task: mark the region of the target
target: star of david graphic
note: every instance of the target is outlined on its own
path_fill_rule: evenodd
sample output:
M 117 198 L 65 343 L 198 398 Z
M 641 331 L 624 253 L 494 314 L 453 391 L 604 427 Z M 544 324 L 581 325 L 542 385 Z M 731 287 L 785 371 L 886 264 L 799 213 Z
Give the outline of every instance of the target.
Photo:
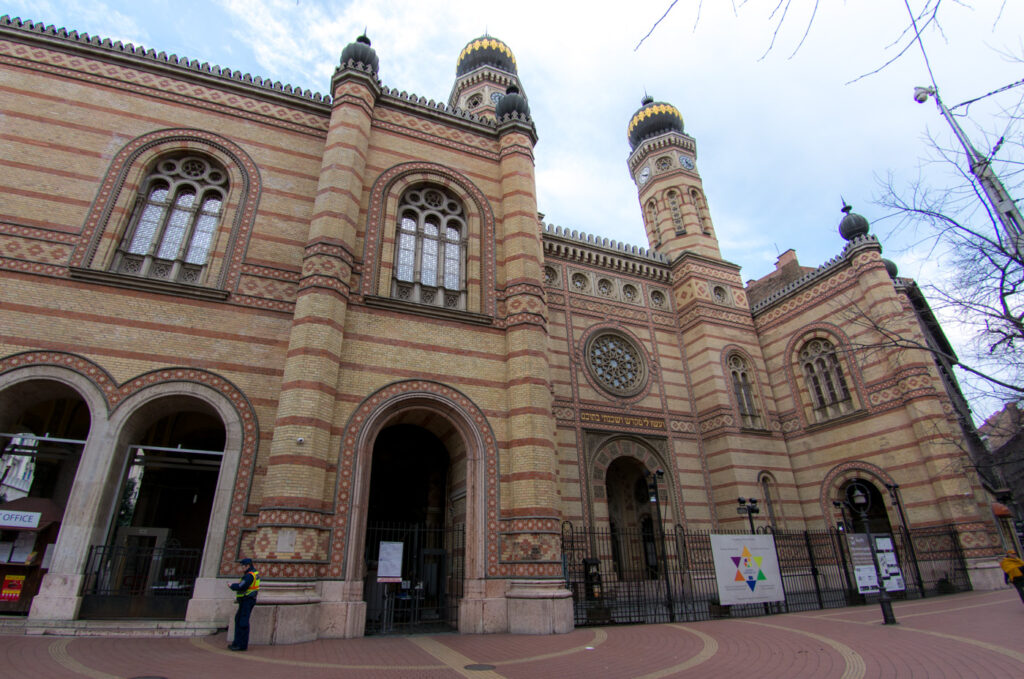
M 740 556 L 730 557 L 736 566 L 737 570 L 734 580 L 736 582 L 745 582 L 753 593 L 755 589 L 757 582 L 767 580 L 767 578 L 761 568 L 763 557 L 753 555 L 745 545 Z

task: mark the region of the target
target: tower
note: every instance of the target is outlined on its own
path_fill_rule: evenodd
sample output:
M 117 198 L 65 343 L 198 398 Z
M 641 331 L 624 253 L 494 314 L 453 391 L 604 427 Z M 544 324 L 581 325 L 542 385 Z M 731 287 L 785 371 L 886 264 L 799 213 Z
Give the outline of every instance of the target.
M 469 42 L 460 53 L 457 62 L 456 77 L 449 99 L 449 105 L 484 117 L 495 118 L 495 106 L 511 87 L 522 93 L 522 87 L 518 77 L 515 58 L 510 48 L 503 41 L 484 35 Z
M 673 261 L 685 251 L 715 258 L 721 258 L 696 164 L 696 141 L 685 133 L 682 116 L 674 106 L 645 96 L 640 107 L 631 118 L 627 130 L 631 151 L 628 161 L 630 171 L 637 185 L 646 230 L 651 247 Z

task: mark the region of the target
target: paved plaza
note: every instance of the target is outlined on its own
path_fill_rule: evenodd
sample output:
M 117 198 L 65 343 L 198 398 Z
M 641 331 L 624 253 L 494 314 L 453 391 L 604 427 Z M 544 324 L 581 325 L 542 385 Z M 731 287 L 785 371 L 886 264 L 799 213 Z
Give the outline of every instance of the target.
M 215 678 L 320 679 L 346 677 L 397 679 L 416 677 L 430 678 L 519 679 L 586 677 L 590 679 L 688 677 L 849 679 L 885 677 L 940 679 L 958 677 L 1009 679 L 1024 676 L 1024 606 L 1011 588 L 895 603 L 896 626 L 882 626 L 878 605 L 745 619 L 728 619 L 697 623 L 583 628 L 558 636 L 484 635 L 461 636 L 456 634 L 328 640 L 285 646 L 252 646 L 247 653 L 228 652 L 225 634 L 196 638 L 121 638 L 0 635 L 0 677 L 7 679 L 196 679 Z

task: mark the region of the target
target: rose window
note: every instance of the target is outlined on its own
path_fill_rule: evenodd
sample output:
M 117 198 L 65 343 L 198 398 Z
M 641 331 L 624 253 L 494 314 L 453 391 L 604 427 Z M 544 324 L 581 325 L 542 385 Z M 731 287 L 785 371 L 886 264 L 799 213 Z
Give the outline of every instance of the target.
M 618 334 L 604 333 L 593 338 L 588 344 L 587 350 L 588 366 L 592 375 L 603 388 L 616 395 L 627 396 L 635 394 L 643 388 L 646 378 L 646 370 L 640 351 L 630 340 Z

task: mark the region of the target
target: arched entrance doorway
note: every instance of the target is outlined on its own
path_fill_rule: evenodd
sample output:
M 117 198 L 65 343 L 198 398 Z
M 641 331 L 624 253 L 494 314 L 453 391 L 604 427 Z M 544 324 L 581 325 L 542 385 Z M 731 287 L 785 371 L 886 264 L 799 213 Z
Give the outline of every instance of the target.
M 0 577 L 6 594 L 0 601 L 0 613 L 27 613 L 48 568 L 91 424 L 89 408 L 79 393 L 66 384 L 55 380 L 39 379 L 18 382 L 0 392 L 0 508 L 9 520 L 0 525 Z
M 606 472 L 605 484 L 607 495 L 613 566 L 617 580 L 656 578 L 660 570 L 655 535 L 655 521 L 644 465 L 633 457 L 619 457 L 610 464 Z
M 373 447 L 366 521 L 364 599 L 367 605 L 365 634 L 414 633 L 458 628 L 458 609 L 465 573 L 466 464 L 461 439 L 448 422 L 436 414 L 420 411 L 395 418 L 377 434 Z
M 862 478 L 854 478 L 846 481 L 839 489 L 838 501 L 843 502 L 848 500 L 848 493 L 852 485 L 856 484 L 861 488 L 866 490 L 868 497 L 866 516 L 871 533 L 877 535 L 892 534 L 892 528 L 886 507 L 885 498 L 872 481 Z M 844 522 L 850 523 L 849 530 L 856 533 L 864 532 L 864 520 L 860 514 L 844 505 L 843 510 Z
M 225 427 L 216 410 L 205 401 L 191 396 L 177 395 L 154 399 L 136 410 L 122 429 L 111 479 L 109 523 L 104 544 L 93 544 L 88 555 L 80 618 L 146 618 L 183 619 L 199 571 L 225 447 Z

